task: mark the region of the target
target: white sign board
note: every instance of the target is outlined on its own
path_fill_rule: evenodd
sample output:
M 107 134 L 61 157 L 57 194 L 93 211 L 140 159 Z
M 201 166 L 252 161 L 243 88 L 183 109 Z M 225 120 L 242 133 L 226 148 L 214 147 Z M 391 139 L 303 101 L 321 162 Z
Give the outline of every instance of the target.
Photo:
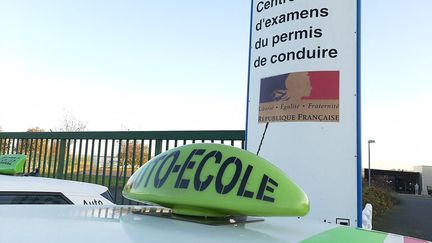
M 359 128 L 357 44 L 357 0 L 252 0 L 252 12 L 248 94 L 247 127 L 247 150 L 257 153 L 267 122 L 268 127 L 263 140 L 259 155 L 270 161 L 286 172 L 309 196 L 311 207 L 308 217 L 331 223 L 358 225 L 357 219 L 359 210 L 359 165 L 358 154 Z

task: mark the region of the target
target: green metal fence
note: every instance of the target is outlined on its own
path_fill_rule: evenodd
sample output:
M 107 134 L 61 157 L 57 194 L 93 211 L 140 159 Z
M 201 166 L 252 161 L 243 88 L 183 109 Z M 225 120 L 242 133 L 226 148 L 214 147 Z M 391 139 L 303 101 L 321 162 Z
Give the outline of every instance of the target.
M 94 183 L 108 186 L 117 204 L 131 204 L 130 200 L 125 200 L 121 195 L 121 189 L 133 172 L 153 157 L 162 152 L 181 145 L 195 143 L 221 143 L 244 148 L 245 131 L 239 130 L 233 131 L 154 131 L 132 132 L 41 132 L 36 133 L 30 132 L 20 133 L 0 132 L 0 154 L 27 154 L 27 159 L 23 174 L 38 171 L 40 176 Z

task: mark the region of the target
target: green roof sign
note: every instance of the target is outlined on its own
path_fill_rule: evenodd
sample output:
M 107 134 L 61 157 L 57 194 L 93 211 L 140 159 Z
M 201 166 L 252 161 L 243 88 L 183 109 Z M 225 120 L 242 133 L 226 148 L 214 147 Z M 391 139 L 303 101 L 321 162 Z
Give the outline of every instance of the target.
M 305 216 L 309 210 L 309 201 L 305 193 L 280 170 L 264 159 L 244 150 L 226 145 L 214 144 L 191 144 L 169 150 L 157 156 L 145 164 L 131 176 L 123 191 L 123 195 L 128 199 L 141 202 L 149 202 L 171 208 L 175 214 L 198 216 L 226 216 L 230 215 L 247 216 Z
M 0 174 L 2 174 L 13 175 L 18 173 L 22 173 L 24 169 L 24 165 L 26 160 L 26 155 L 18 154 L 12 154 L 8 155 L 0 155 Z

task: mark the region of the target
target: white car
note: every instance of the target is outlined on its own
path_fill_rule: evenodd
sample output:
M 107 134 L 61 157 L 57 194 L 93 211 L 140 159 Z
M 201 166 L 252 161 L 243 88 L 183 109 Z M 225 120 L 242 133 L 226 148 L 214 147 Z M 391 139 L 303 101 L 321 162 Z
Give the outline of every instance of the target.
M 113 199 L 107 187 L 99 185 L 87 183 L 39 177 L 31 176 L 15 175 L 17 171 L 22 171 L 22 167 L 26 157 L 22 155 L 2 155 L 0 158 L 0 204 L 61 204 L 84 205 L 113 205 Z
M 0 242 L 40 242 L 47 243 L 52 242 L 73 243 L 77 242 L 130 243 L 153 242 L 241 242 L 254 243 L 258 242 L 351 243 L 424 243 L 428 242 L 409 237 L 346 226 L 315 221 L 300 218 L 309 212 L 310 204 L 306 194 L 280 170 L 265 160 L 249 152 L 223 145 L 207 144 L 192 144 L 170 150 L 153 158 L 132 175 L 123 191 L 123 195 L 130 200 L 155 203 L 160 206 L 105 206 L 87 207 L 83 206 L 69 207 L 58 205 L 39 206 L 27 205 L 18 207 L 14 205 L 0 206 Z
M 107 188 L 103 186 L 87 183 L 47 178 L 28 176 L 20 176 L 0 175 L 0 204 L 62 204 L 85 205 L 113 205 L 113 200 Z
M 8 206 L 0 206 L 0 227 L 2 231 L 0 241 L 7 243 L 22 243 L 26 242 L 49 243 L 93 243 L 97 242 L 108 243 L 127 243 L 192 242 L 217 243 L 221 242 L 248 243 L 268 243 L 293 242 L 316 243 L 425 243 L 428 242 L 397 235 L 373 231 L 368 231 L 351 227 L 289 217 L 260 217 L 258 222 L 229 219 L 222 220 L 212 219 L 203 220 L 197 219 L 193 220 L 172 215 L 168 209 L 155 207 L 138 207 L 134 208 L 121 206 L 89 207 L 80 206 L 72 207 L 52 205 L 46 206 Z M 150 211 L 147 215 L 140 212 Z

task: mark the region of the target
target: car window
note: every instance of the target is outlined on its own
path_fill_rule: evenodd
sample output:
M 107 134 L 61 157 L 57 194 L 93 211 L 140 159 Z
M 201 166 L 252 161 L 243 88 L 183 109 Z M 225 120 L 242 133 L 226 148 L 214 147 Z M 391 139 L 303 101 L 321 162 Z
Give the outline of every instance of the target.
M 100 195 L 105 198 L 111 202 L 114 203 L 113 197 L 112 196 L 110 192 L 109 191 L 108 189 L 107 191 L 106 191 Z
M 64 194 L 58 193 L 54 193 L 34 192 L 0 192 L 0 204 L 57 204 L 74 204 L 63 195 Z

